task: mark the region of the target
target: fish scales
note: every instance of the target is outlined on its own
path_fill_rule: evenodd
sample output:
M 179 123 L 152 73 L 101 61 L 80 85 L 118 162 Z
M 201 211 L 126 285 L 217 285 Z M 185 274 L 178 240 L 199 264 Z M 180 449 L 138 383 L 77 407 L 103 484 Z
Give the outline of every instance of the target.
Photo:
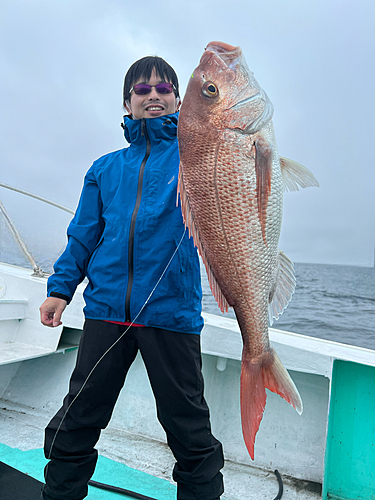
M 257 209 L 256 182 L 255 169 L 243 151 L 251 149 L 241 142 L 249 142 L 246 136 L 233 137 L 229 146 L 224 147 L 224 138 L 219 136 L 218 145 L 214 153 L 205 149 L 204 144 L 195 144 L 199 155 L 194 160 L 194 164 L 199 165 L 199 183 L 193 170 L 186 172 L 185 185 L 189 185 L 188 198 L 194 200 L 193 211 L 200 229 L 199 234 L 209 262 L 215 262 L 215 280 L 222 284 L 221 288 L 230 305 L 234 307 L 243 331 L 259 332 L 261 335 L 267 331 L 268 284 L 272 279 L 272 273 L 275 263 L 277 248 L 277 237 L 268 238 L 268 247 L 264 245 Z M 253 345 L 254 352 L 268 345 L 268 334 L 262 338 L 263 346 L 257 346 L 259 335 L 246 336 L 243 341 Z M 268 202 L 276 207 L 268 217 L 280 220 L 281 214 L 277 207 L 277 190 L 272 191 Z M 202 163 L 202 158 L 208 159 Z
M 180 113 L 178 132 L 181 162 L 180 166 L 179 185 L 182 213 L 205 264 L 211 289 L 222 311 L 233 306 L 243 339 L 243 349 L 241 371 L 241 416 L 244 439 L 250 455 L 254 460 L 254 444 L 266 402 L 265 387 L 280 395 L 301 413 L 302 403 L 296 387 L 269 342 L 268 316 L 279 317 L 291 298 L 295 283 L 292 263 L 278 248 L 281 225 L 283 192 L 285 182 L 291 190 L 317 184 L 316 178 L 304 167 L 286 159 L 280 160 L 271 119 L 273 110 L 272 104 L 248 69 L 240 48 L 217 42 L 210 42 L 190 80 Z

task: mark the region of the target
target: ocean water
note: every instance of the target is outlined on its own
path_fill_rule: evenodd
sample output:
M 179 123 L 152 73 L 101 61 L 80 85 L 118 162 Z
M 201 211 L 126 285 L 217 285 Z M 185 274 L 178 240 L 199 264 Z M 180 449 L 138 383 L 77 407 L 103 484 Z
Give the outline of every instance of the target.
M 273 323 L 273 328 L 371 349 L 375 350 L 375 269 L 366 267 L 296 263 L 295 270 L 297 285 L 291 301 L 281 317 Z M 235 318 L 234 310 L 230 309 L 228 313 L 222 314 L 213 297 L 204 271 L 202 271 L 203 295 L 203 310 L 209 313 Z

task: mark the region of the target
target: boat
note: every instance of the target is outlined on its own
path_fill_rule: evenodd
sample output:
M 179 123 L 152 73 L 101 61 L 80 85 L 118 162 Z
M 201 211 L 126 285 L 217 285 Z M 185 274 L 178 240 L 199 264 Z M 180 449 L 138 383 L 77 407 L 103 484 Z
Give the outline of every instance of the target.
M 224 475 L 225 492 L 221 500 L 270 499 L 279 498 L 305 500 L 325 499 L 375 499 L 375 351 L 271 328 L 270 341 L 299 389 L 304 405 L 303 415 L 299 416 L 292 407 L 278 396 L 268 391 L 266 408 L 255 443 L 255 461 L 250 459 L 242 437 L 239 393 L 242 341 L 236 320 L 203 312 L 204 326 L 202 333 L 202 353 L 205 394 L 210 410 L 213 434 L 223 443 L 225 459 Z M 44 460 L 42 449 L 44 428 L 59 407 L 67 391 L 69 378 L 74 365 L 84 320 L 82 311 L 84 283 L 79 286 L 71 303 L 64 313 L 62 325 L 53 329 L 42 326 L 39 317 L 39 307 L 45 298 L 47 275 L 34 260 L 2 204 L 0 211 L 13 235 L 30 262 L 29 268 L 0 261 L 0 377 L 1 461 L 42 481 Z M 93 480 L 126 488 L 126 479 L 138 474 L 134 487 L 157 499 L 175 498 L 176 487 L 171 478 L 174 459 L 166 443 L 164 432 L 157 420 L 154 399 L 142 360 L 138 355 L 130 370 L 109 425 L 103 432 L 97 446 L 100 458 Z M 113 498 L 96 492 L 95 486 L 90 486 L 89 498 Z

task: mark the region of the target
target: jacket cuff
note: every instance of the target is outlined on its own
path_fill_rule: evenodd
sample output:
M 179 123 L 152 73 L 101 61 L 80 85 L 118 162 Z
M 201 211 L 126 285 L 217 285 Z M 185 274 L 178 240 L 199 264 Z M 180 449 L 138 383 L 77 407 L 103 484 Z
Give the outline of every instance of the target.
M 50 297 L 54 297 L 62 299 L 67 301 L 68 305 L 70 303 L 71 299 L 70 297 L 60 293 L 56 292 L 50 292 L 49 295 Z

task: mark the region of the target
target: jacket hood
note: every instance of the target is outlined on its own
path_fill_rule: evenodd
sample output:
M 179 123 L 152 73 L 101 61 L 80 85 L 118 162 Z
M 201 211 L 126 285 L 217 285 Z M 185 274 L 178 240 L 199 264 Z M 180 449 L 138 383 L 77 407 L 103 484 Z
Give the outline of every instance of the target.
M 144 127 L 147 126 L 147 131 L 151 141 L 155 141 L 157 142 L 167 140 L 175 139 L 177 135 L 177 128 L 179 112 L 154 118 L 144 118 L 137 120 L 132 119 L 129 115 L 124 115 L 124 134 L 126 141 L 130 144 L 136 144 L 144 141 Z

